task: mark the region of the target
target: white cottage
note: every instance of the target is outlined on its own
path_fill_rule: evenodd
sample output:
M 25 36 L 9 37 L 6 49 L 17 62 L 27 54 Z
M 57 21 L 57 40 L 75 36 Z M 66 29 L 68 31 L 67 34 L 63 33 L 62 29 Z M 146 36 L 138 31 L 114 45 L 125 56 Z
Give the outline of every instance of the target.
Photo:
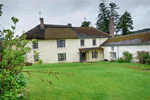
M 150 49 L 150 32 L 146 32 L 144 33 L 132 34 L 118 37 L 114 37 L 109 39 L 99 46 L 102 47 L 104 50 L 104 58 L 109 60 L 112 59 L 118 59 L 118 58 L 123 56 L 123 52 L 126 51 L 130 51 L 128 52 L 132 53 L 134 58 L 137 57 L 137 52 L 140 51 L 148 51 L 149 53 Z M 137 61 L 137 59 L 133 59 L 136 61 Z
M 49 63 L 68 62 L 75 62 L 94 61 L 99 61 L 103 60 L 104 56 L 103 51 L 104 53 L 103 48 L 102 48 L 98 46 L 107 40 L 107 39 L 111 37 L 109 34 L 102 32 L 93 27 L 73 27 L 69 24 L 70 25 L 60 25 L 44 24 L 44 19 L 42 18 L 40 18 L 40 25 L 38 25 L 27 32 L 24 34 L 28 35 L 26 39 L 30 42 L 25 46 L 28 46 L 32 48 L 32 51 L 26 55 L 27 61 L 28 62 L 36 63 L 39 59 L 43 59 L 43 63 Z M 39 52 L 39 57 L 37 60 L 34 55 L 33 50 L 35 50 Z M 31 40 L 35 38 L 39 41 L 36 43 L 32 43 L 32 41 Z

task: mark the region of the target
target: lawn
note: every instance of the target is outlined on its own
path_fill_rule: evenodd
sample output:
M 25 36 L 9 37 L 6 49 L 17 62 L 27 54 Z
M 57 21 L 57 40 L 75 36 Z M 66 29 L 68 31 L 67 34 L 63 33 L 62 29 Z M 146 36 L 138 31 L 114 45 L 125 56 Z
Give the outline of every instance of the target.
M 47 81 L 43 82 L 39 79 L 35 77 L 31 78 L 28 82 L 27 89 L 30 91 L 27 93 L 25 93 L 26 97 L 26 99 L 33 100 L 150 100 L 150 71 L 141 71 L 140 68 L 150 68 L 150 65 L 142 65 L 130 63 L 119 63 L 101 62 L 97 62 L 95 63 L 73 63 L 49 64 L 45 64 L 38 66 L 25 66 L 24 70 L 37 71 L 44 71 L 49 70 L 54 71 L 59 70 L 60 72 L 64 72 L 66 73 L 71 72 L 75 73 L 73 77 L 69 77 L 65 75 L 60 75 L 60 79 L 58 79 L 54 76 L 53 75 L 49 76 L 47 74 L 39 73 L 35 73 L 35 74 L 48 80 L 52 80 L 53 84 L 51 86 Z M 24 75 L 28 76 L 27 74 Z

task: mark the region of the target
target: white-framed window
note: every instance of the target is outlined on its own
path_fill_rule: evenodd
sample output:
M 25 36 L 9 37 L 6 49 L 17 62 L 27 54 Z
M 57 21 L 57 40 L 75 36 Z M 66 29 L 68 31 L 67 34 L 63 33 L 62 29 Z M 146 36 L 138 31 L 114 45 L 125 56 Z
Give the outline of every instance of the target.
M 96 39 L 93 39 L 92 42 L 93 46 L 97 45 L 96 44 Z
M 58 53 L 58 61 L 66 61 L 66 53 Z
M 33 49 L 38 49 L 38 41 L 34 42 L 32 42 L 33 46 Z
M 114 51 L 114 46 L 111 46 L 111 51 Z
M 116 59 L 116 52 L 110 52 L 110 55 L 111 59 Z
M 61 48 L 65 47 L 65 40 L 57 40 L 57 48 Z
M 37 55 L 34 55 L 34 60 L 35 62 L 39 61 L 39 55 L 35 56 Z
M 99 52 L 96 51 L 92 52 L 92 58 L 98 58 L 98 53 Z
M 80 40 L 80 45 L 83 46 L 84 46 L 84 39 Z

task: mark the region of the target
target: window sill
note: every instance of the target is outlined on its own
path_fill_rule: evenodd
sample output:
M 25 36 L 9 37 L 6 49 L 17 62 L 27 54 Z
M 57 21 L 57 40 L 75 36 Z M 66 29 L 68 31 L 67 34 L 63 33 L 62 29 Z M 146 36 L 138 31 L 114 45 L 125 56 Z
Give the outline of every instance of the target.
M 58 61 L 58 63 L 68 62 L 65 60 L 63 61 Z

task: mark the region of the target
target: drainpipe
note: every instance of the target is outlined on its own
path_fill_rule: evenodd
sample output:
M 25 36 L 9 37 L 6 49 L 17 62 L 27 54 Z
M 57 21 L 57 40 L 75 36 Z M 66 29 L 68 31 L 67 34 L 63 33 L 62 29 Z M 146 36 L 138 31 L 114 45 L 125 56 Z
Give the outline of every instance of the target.
M 118 58 L 119 60 L 119 46 L 117 46 L 117 48 Z

